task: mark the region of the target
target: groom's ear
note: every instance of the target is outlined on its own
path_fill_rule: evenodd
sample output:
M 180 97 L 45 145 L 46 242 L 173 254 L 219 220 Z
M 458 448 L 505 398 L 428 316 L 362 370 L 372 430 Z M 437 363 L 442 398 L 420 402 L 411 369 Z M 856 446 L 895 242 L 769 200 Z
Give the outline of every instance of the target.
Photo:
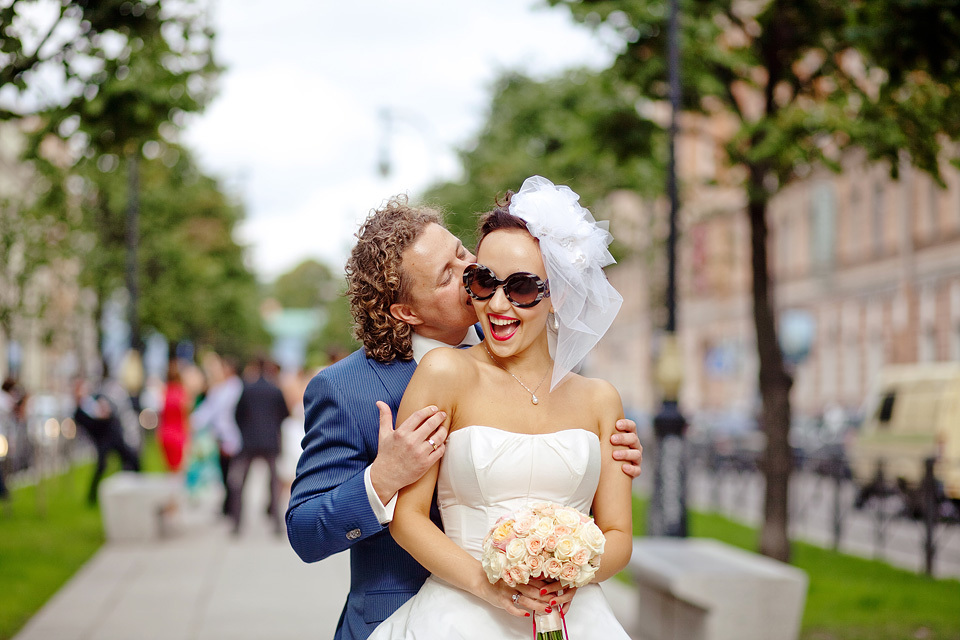
M 393 317 L 400 321 L 412 326 L 423 324 L 423 320 L 417 313 L 412 306 L 406 303 L 395 303 L 390 306 L 390 312 Z

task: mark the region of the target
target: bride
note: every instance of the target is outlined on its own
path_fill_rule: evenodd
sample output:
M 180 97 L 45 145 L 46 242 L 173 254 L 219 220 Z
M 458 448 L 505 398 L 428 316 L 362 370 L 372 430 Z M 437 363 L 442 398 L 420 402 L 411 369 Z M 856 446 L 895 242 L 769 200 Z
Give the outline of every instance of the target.
M 446 413 L 445 424 L 449 430 L 444 458 L 416 483 L 401 491 L 390 530 L 396 541 L 433 574 L 418 593 L 378 627 L 370 638 L 529 638 L 532 626 L 531 614 L 562 610 L 571 638 L 629 638 L 615 618 L 597 583 L 614 575 L 628 563 L 632 546 L 630 481 L 611 454 L 610 431 L 624 412 L 618 393 L 611 384 L 572 373 L 610 325 L 623 300 L 603 275 L 602 267 L 614 261 L 607 250 L 611 238 L 576 201 L 580 198 L 571 190 L 534 175 L 502 206 L 483 216 L 476 262 L 464 272 L 464 284 L 473 300 L 486 340 L 468 349 L 435 349 L 422 359 L 399 407 L 398 424 L 415 409 L 432 403 Z M 530 504 L 545 501 L 557 502 L 591 514 L 607 539 L 596 581 L 577 589 L 561 589 L 559 584 L 537 581 L 511 588 L 501 580 L 491 585 L 480 563 L 483 539 L 498 519 Z M 430 510 L 436 490 L 444 531 L 430 520 Z M 553 359 L 548 334 L 557 339 Z

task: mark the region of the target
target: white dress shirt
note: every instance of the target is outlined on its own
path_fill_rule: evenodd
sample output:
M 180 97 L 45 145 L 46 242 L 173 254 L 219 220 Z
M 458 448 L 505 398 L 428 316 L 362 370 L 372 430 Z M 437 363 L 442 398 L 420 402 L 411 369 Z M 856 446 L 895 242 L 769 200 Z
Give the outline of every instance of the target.
M 373 487 L 370 475 L 370 466 L 365 471 L 364 479 L 367 496 L 373 511 L 382 525 L 385 526 L 391 522 L 394 514 L 397 494 L 393 495 L 386 505 L 382 503 Z M 430 351 L 436 348 L 445 347 L 450 349 L 451 345 L 413 333 L 412 337 L 413 359 L 417 364 Z M 481 342 L 475 326 L 470 326 L 464 338 L 458 347 L 472 346 Z

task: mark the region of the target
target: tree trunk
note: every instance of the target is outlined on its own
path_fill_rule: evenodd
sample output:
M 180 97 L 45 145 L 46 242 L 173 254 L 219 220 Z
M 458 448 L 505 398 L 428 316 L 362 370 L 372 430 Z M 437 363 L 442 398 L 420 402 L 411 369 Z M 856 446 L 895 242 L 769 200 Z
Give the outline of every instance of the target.
M 751 172 L 752 194 L 748 208 L 751 230 L 754 315 L 759 361 L 759 383 L 762 399 L 761 426 L 766 435 L 766 447 L 760 462 L 765 479 L 764 515 L 760 538 L 760 552 L 769 557 L 786 562 L 791 558 L 788 534 L 788 492 L 792 461 L 788 438 L 791 412 L 789 396 L 793 378 L 786 371 L 778 342 L 774 308 L 773 285 L 768 275 L 766 214 L 768 199 L 759 195 L 762 191 L 762 174 L 754 168 Z

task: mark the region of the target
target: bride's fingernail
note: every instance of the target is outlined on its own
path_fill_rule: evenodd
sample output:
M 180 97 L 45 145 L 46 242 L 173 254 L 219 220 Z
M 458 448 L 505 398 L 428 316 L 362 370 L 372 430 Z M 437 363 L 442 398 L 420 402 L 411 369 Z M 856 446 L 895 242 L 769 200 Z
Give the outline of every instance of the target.
M 541 596 L 546 595 L 547 591 L 545 588 L 543 588 L 540 590 L 540 594 Z
M 551 600 L 550 603 L 550 605 L 556 605 L 556 600 Z
M 552 613 L 552 609 L 550 606 L 546 606 L 548 607 L 545 607 L 545 612 L 548 613 Z
M 528 612 L 524 613 L 525 617 L 530 617 L 530 613 Z

